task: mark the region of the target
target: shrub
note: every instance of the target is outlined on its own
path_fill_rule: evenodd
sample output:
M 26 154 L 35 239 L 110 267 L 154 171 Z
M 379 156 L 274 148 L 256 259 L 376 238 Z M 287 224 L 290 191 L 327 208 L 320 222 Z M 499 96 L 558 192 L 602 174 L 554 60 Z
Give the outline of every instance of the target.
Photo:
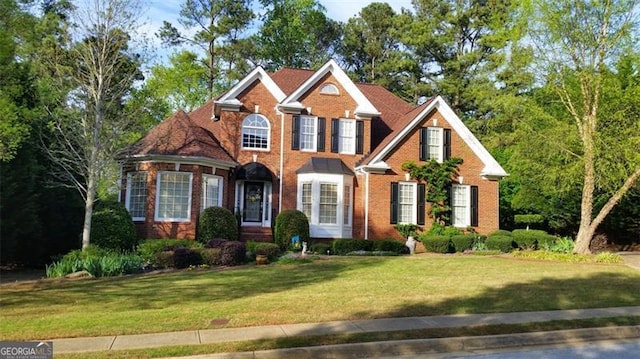
M 215 238 L 208 240 L 204 247 L 207 248 L 222 248 L 222 247 L 227 240 L 220 238 Z
M 92 217 L 91 237 L 90 239 L 91 243 L 100 247 L 108 249 L 130 251 L 134 249 L 138 242 L 134 223 L 131 216 L 122 203 L 114 201 L 104 201 L 96 203 Z
M 366 240 L 362 239 L 339 239 L 332 242 L 333 253 L 340 255 L 345 255 L 351 252 L 358 251 L 369 251 L 373 250 L 373 241 Z
M 201 212 L 198 222 L 196 238 L 199 242 L 204 243 L 213 238 L 220 238 L 232 241 L 237 240 L 239 235 L 238 230 L 238 223 L 234 214 L 229 210 L 223 207 L 210 207 Z
M 200 250 L 200 254 L 202 259 L 202 263 L 211 266 L 216 266 L 220 265 L 221 261 L 221 248 L 203 248 Z
M 120 275 L 139 272 L 142 268 L 142 259 L 139 255 L 132 253 L 123 253 L 89 247 L 86 251 L 76 250 L 70 252 L 57 261 L 46 267 L 46 273 L 47 277 L 62 277 L 72 273 L 85 270 L 95 277 L 103 277 Z
M 485 242 L 487 249 L 492 250 L 499 250 L 505 253 L 511 252 L 514 248 L 514 242 L 512 236 L 500 235 L 494 235 L 488 237 Z
M 513 234 L 509 231 L 505 230 L 497 230 L 493 232 L 491 232 L 488 236 L 488 237 L 497 236 L 510 236 Z
M 156 268 L 174 268 L 174 250 L 166 251 L 161 251 L 155 254 L 153 261 L 145 262 L 150 264 Z
M 563 237 L 555 240 L 551 246 L 550 245 L 549 251 L 559 253 L 572 253 L 574 248 L 574 240 L 569 237 Z
M 551 248 L 554 244 L 557 238 L 551 235 L 547 235 L 549 236 L 538 238 L 538 239 L 536 247 L 540 250 L 550 251 Z
M 394 240 L 392 239 L 387 240 L 379 240 L 373 241 L 373 251 L 386 252 L 391 252 L 397 254 L 409 254 L 409 249 L 403 241 Z
M 220 260 L 220 265 L 227 266 L 233 266 L 242 264 L 246 262 L 246 246 L 243 242 L 235 241 L 229 241 L 223 244 L 221 249 Z
M 428 231 L 424 233 L 424 235 L 431 236 L 445 236 L 450 237 L 450 236 L 463 234 L 463 231 L 457 227 L 447 226 L 438 223 L 434 223 Z
M 539 248 L 538 244 L 544 241 L 551 236 L 543 230 L 531 230 L 517 229 L 512 232 L 512 236 L 518 247 L 522 249 L 530 249 Z
M 182 247 L 178 247 L 173 252 L 173 263 L 175 268 L 181 269 L 186 268 L 193 265 L 193 266 L 201 264 L 202 260 L 199 251 L 190 248 Z
M 327 243 L 315 243 L 311 245 L 310 250 L 312 252 L 318 254 L 329 254 L 331 253 L 332 245 Z
M 428 252 L 439 253 L 452 253 L 451 242 L 448 236 L 429 235 L 423 235 L 420 239 L 423 244 L 425 248 Z
M 159 254 L 170 249 L 172 251 L 176 248 L 184 247 L 191 248 L 201 247 L 201 244 L 192 240 L 184 239 L 150 239 L 140 242 L 137 248 L 137 251 L 144 261 L 155 266 L 166 268 L 166 261 L 164 257 L 162 260 L 158 258 Z M 161 266 L 159 262 L 163 263 Z M 173 265 L 168 266 L 172 267 Z
M 280 249 L 278 245 L 274 243 L 262 242 L 246 242 L 247 253 L 249 254 L 250 259 L 254 260 L 257 255 L 266 255 L 270 262 L 276 261 L 280 254 Z
M 472 249 L 477 235 L 471 234 L 463 234 L 461 235 L 457 235 L 451 236 L 451 243 L 455 252 L 462 252 Z
M 301 242 L 305 242 L 309 243 L 310 236 L 308 219 L 304 213 L 298 210 L 284 210 L 276 217 L 274 230 L 275 238 L 275 242 L 282 251 L 286 251 L 291 245 L 291 240 L 293 236 L 299 236 Z

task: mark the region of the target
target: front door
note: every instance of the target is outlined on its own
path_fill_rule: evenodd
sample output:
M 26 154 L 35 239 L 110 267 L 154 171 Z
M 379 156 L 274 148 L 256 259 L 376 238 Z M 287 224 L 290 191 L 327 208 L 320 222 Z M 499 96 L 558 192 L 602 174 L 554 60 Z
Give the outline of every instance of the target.
M 263 213 L 264 182 L 244 182 L 244 195 L 243 222 L 262 222 Z

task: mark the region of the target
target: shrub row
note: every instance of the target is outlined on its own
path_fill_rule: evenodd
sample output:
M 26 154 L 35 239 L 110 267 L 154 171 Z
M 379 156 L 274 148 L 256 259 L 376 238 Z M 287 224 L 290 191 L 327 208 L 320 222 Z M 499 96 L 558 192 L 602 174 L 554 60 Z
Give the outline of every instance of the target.
M 257 255 L 266 255 L 270 262 L 276 261 L 280 255 L 280 249 L 278 245 L 274 243 L 266 242 L 258 242 L 250 241 L 246 243 L 247 253 L 250 260 L 255 260 Z
M 198 242 L 190 240 L 164 239 L 159 239 L 155 240 L 147 240 L 139 245 L 138 250 L 141 256 L 149 266 L 156 268 L 185 268 L 202 264 L 205 264 L 214 266 L 219 265 L 230 266 L 242 264 L 246 262 L 246 247 L 244 243 L 235 241 L 228 241 L 221 239 L 215 239 L 209 240 L 205 246 Z
M 441 253 L 463 252 L 467 250 L 471 250 L 478 243 L 484 242 L 484 237 L 476 234 L 465 234 L 443 235 L 434 235 L 427 233 L 420 236 L 419 239 L 423 244 L 428 252 Z
M 339 239 L 332 242 L 332 253 L 339 255 L 346 255 L 352 252 L 387 252 L 397 254 L 406 254 L 409 252 L 407 247 L 400 241 L 391 239 L 385 240 L 375 240 L 353 239 Z M 320 250 L 324 250 L 323 246 Z

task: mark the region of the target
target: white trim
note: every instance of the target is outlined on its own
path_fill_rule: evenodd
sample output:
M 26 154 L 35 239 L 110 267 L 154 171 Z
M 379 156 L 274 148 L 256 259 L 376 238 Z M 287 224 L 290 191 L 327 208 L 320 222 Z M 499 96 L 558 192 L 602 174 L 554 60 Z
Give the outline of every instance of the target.
M 441 127 L 428 126 L 427 129 L 427 138 L 423 140 L 426 141 L 427 153 L 427 158 L 432 158 L 429 151 L 430 147 L 429 140 L 429 133 L 435 130 L 435 136 L 439 141 L 436 156 L 437 154 L 436 160 L 438 163 L 442 163 L 444 159 L 444 129 Z
M 338 135 L 337 133 L 338 139 L 338 153 L 342 154 L 346 154 L 353 155 L 356 153 L 356 147 L 357 127 L 355 119 L 350 119 L 340 118 L 338 120 L 339 124 Z M 343 144 L 342 137 L 343 125 L 345 123 L 349 123 L 352 128 L 352 137 L 348 138 L 351 143 L 352 151 L 342 151 Z
M 258 66 L 253 70 L 233 87 L 218 99 L 215 103 L 223 106 L 228 105 L 237 106 L 238 104 L 243 105 L 237 98 L 241 93 L 257 80 L 261 81 L 262 83 L 278 102 L 280 102 L 285 99 L 286 95 L 276 84 L 262 67 Z
M 358 88 L 348 76 L 332 58 L 326 63 L 308 79 L 292 93 L 287 97 L 281 101 L 280 107 L 284 110 L 291 109 L 306 108 L 299 101 L 302 96 L 306 93 L 319 81 L 328 73 L 332 74 L 340 84 L 354 100 L 357 106 L 354 114 L 358 117 L 369 118 L 379 116 L 381 114 Z
M 465 228 L 471 225 L 471 194 L 470 185 L 452 184 L 450 201 L 451 205 L 451 216 L 452 216 L 451 220 L 452 226 L 459 228 Z M 465 213 L 465 219 L 464 223 L 455 223 L 455 213 L 453 204 L 453 200 L 455 196 L 455 188 L 464 188 L 465 192 L 464 196 L 466 197 Z
M 298 134 L 299 138 L 299 150 L 303 152 L 317 152 L 318 136 L 318 117 L 316 116 L 304 115 L 299 116 L 300 125 L 300 129 Z M 302 121 L 305 120 L 309 120 L 309 119 L 313 120 L 314 129 L 312 139 L 313 137 L 313 143 L 312 148 L 303 148 L 303 143 L 302 138 L 303 132 L 302 130 L 303 126 Z
M 131 214 L 131 190 L 132 179 L 133 175 L 138 174 L 144 173 L 145 177 L 144 185 L 145 187 L 145 195 L 143 200 L 145 205 L 145 210 L 143 211 L 144 215 L 143 217 L 132 217 L 132 221 L 145 221 L 146 217 L 146 210 L 147 196 L 148 192 L 147 187 L 148 171 L 133 171 L 127 173 L 127 180 L 125 194 L 125 207 Z
M 178 163 L 188 165 L 201 165 L 220 168 L 224 170 L 228 170 L 236 167 L 237 163 L 218 160 L 205 157 L 189 156 L 165 155 L 136 155 L 130 157 L 130 161 L 133 161 L 149 163 Z
M 465 125 L 441 97 L 437 96 L 406 126 L 375 156 L 370 160 L 368 165 L 361 167 L 372 168 L 380 168 L 384 158 L 410 133 L 425 119 L 427 115 L 435 109 L 439 111 L 455 132 L 484 164 L 481 175 L 488 179 L 499 179 L 508 175 L 500 165 Z
M 240 141 L 242 150 L 261 151 L 270 151 L 271 137 L 271 126 L 270 122 L 267 117 L 261 114 L 257 113 L 253 113 L 248 115 L 242 120 L 241 127 L 241 137 Z M 266 122 L 267 126 L 266 128 L 267 132 L 267 148 L 257 147 L 244 147 L 244 131 L 245 127 L 244 123 L 250 116 L 262 118 Z M 249 128 L 258 129 L 265 129 L 261 127 L 253 126 Z
M 399 181 L 398 184 L 398 219 L 397 224 L 417 224 L 417 182 L 413 182 Z M 400 220 L 401 214 L 401 207 L 402 203 L 400 202 L 401 196 L 400 192 L 402 186 L 410 186 L 412 194 L 411 203 L 412 206 L 410 212 L 411 216 L 411 220 L 408 222 Z
M 217 204 L 214 206 L 222 206 L 224 179 L 222 176 L 215 175 L 211 174 L 202 174 L 202 184 L 201 199 L 200 212 L 206 208 L 205 205 L 206 198 L 208 193 L 207 189 L 208 179 L 218 179 L 218 193 Z
M 311 218 L 309 219 L 310 235 L 315 238 L 351 238 L 352 234 L 352 226 L 354 206 L 353 201 L 353 176 L 337 174 L 304 173 L 297 175 L 297 179 L 296 188 L 297 192 L 296 197 L 296 209 L 302 211 L 302 185 L 306 183 L 311 183 L 312 199 Z M 320 223 L 320 190 L 321 184 L 330 184 L 337 185 L 336 223 Z M 350 187 L 351 198 L 349 218 L 351 223 L 345 225 L 343 222 L 344 216 L 344 186 Z
M 163 171 L 157 171 L 156 182 L 156 195 L 154 219 L 157 222 L 190 222 L 191 220 L 192 192 L 193 180 L 193 172 Z M 161 188 L 160 184 L 161 182 L 161 177 L 165 174 L 187 174 L 189 177 L 189 188 L 188 199 L 187 216 L 184 218 L 171 218 L 159 217 L 160 196 Z

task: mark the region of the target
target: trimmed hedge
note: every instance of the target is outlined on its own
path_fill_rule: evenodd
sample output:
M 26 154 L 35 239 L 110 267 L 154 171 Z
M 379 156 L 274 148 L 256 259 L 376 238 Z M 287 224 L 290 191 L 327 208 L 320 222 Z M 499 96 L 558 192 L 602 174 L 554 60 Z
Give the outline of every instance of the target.
M 182 247 L 178 247 L 173 252 L 173 263 L 175 268 L 180 269 L 187 268 L 191 266 L 196 266 L 202 263 L 202 258 L 200 252 L 190 248 Z
M 358 251 L 373 251 L 373 241 L 361 239 L 339 239 L 332 242 L 333 253 L 337 255 L 345 255 L 351 252 Z
M 308 220 L 305 214 L 298 210 L 284 210 L 278 214 L 275 221 L 274 236 L 274 240 L 281 250 L 285 251 L 290 248 L 292 236 L 298 235 L 300 237 L 300 241 L 309 243 L 310 233 Z
M 199 242 L 204 243 L 213 238 L 220 238 L 232 241 L 237 240 L 239 236 L 238 229 L 238 222 L 234 214 L 226 208 L 222 207 L 208 207 L 200 215 L 197 228 L 196 237 Z
M 274 243 L 266 242 L 259 242 L 251 241 L 246 243 L 247 252 L 251 260 L 255 260 L 256 255 L 266 255 L 270 262 L 276 261 L 280 254 L 280 249 L 278 245 Z
M 430 235 L 422 236 L 421 235 L 420 240 L 423 244 L 425 248 L 428 252 L 439 253 L 449 253 L 453 252 L 451 243 L 450 238 L 446 236 Z
M 137 248 L 137 251 L 144 261 L 155 266 L 161 263 L 160 267 L 166 267 L 166 258 L 159 258 L 162 252 L 167 251 L 172 251 L 176 248 L 182 247 L 193 248 L 201 247 L 201 244 L 192 240 L 184 239 L 150 239 L 140 242 Z
M 501 235 L 492 235 L 487 238 L 485 242 L 486 248 L 490 250 L 500 250 L 501 252 L 508 253 L 512 251 L 515 247 L 515 242 L 511 236 Z
M 315 243 L 311 245 L 310 250 L 312 252 L 318 254 L 329 254 L 331 253 L 332 245 L 328 243 L 323 243 L 319 242 L 321 243 Z
M 222 247 L 227 241 L 226 239 L 218 238 L 214 238 L 207 241 L 207 243 L 203 246 L 206 248 L 222 248 Z
M 202 259 L 202 263 L 211 266 L 219 266 L 221 262 L 221 248 L 203 248 L 201 249 L 200 250 L 200 255 Z
M 99 247 L 107 249 L 130 251 L 134 249 L 138 243 L 138 239 L 133 221 L 131 216 L 123 204 L 115 201 L 101 201 L 96 203 L 92 218 L 92 222 L 90 243 Z
M 488 237 L 497 236 L 511 236 L 512 234 L 510 231 L 506 230 L 497 230 L 493 232 L 491 232 L 488 236 Z
M 554 238 L 542 230 L 533 230 L 517 229 L 512 232 L 512 236 L 519 248 L 524 249 L 533 249 L 540 248 L 540 243 L 548 243 L 549 237 Z
M 450 238 L 453 249 L 456 252 L 463 252 L 467 250 L 472 250 L 473 246 L 476 239 L 476 235 L 472 234 L 464 234 L 460 235 L 455 235 Z
M 220 265 L 227 266 L 232 266 L 244 264 L 246 261 L 246 247 L 245 243 L 237 241 L 229 241 L 223 244 L 221 249 L 220 260 Z
M 373 250 L 383 252 L 392 252 L 398 254 L 408 254 L 410 250 L 406 247 L 405 242 L 392 239 L 388 239 L 384 240 L 377 240 L 373 241 Z

